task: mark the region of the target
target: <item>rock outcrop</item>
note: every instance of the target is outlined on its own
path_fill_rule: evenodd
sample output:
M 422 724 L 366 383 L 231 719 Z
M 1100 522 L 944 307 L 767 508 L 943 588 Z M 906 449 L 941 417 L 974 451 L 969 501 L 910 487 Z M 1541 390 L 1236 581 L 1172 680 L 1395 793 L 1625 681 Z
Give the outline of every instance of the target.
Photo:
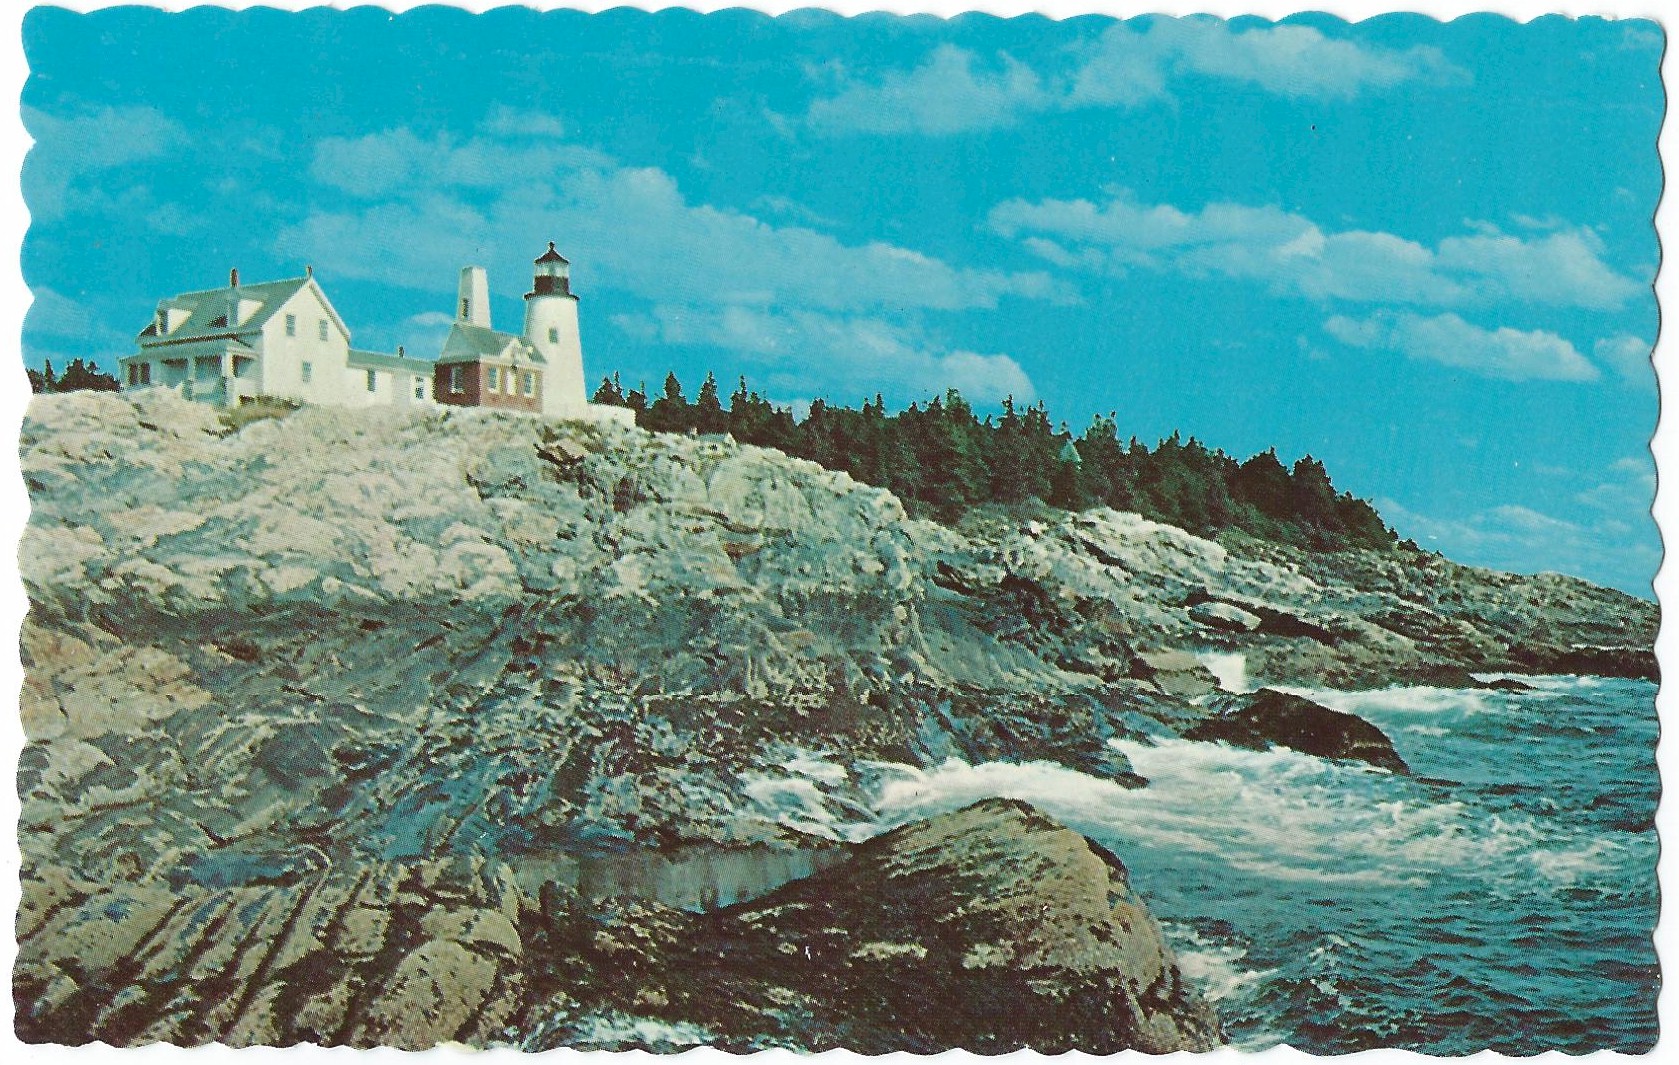
M 506 865 L 484 859 L 373 864 L 353 871 L 319 869 L 260 884 L 183 890 L 172 883 L 96 884 L 52 874 L 27 878 L 18 925 L 17 1029 L 25 1041 L 258 1045 L 323 1044 L 421 1049 L 440 1044 L 674 1049 L 697 1042 L 743 1051 L 770 1045 L 810 1050 L 844 1047 L 860 1052 L 1080 1048 L 1091 1052 L 1203 1050 L 1221 1042 L 1216 1017 L 1180 975 L 1169 948 L 1116 858 L 1022 804 L 994 800 L 875 838 L 838 865 L 755 901 L 705 915 L 625 900 L 601 907 L 550 884 L 533 895 L 522 892 Z
M 1189 729 L 1185 738 L 1221 742 L 1259 750 L 1274 745 L 1321 757 L 1358 761 L 1403 774 L 1410 771 L 1386 734 L 1372 724 L 1355 715 L 1325 707 L 1302 696 L 1267 688 L 1234 700 L 1235 705 Z
M 652 1042 L 633 994 L 566 1028 L 562 989 L 531 962 L 534 912 L 558 938 L 584 935 L 561 894 L 507 889 L 558 858 L 623 848 L 802 848 L 863 840 L 881 831 L 873 804 L 880 764 L 1047 760 L 1135 787 L 1145 784 L 1109 740 L 1189 733 L 1209 717 L 1213 676 L 1195 656 L 1242 656 L 1253 681 L 1358 688 L 1406 678 L 1559 667 L 1653 676 L 1654 605 L 1565 577 L 1488 573 L 1415 552 L 1315 555 L 1241 539 L 1219 544 L 1118 511 L 980 510 L 952 528 L 909 518 L 895 497 L 814 465 L 729 441 L 551 422 L 493 411 L 311 408 L 230 430 L 212 409 L 163 394 L 37 396 L 23 428 L 21 464 L 33 507 L 19 557 L 26 588 L 20 838 L 35 968 L 19 967 L 19 1013 L 45 1039 L 105 1030 L 125 1040 L 535 1041 Z M 1173 984 L 1132 983 L 1141 1046 Z M 817 1046 L 843 1026 L 833 1017 L 774 1030 Z M 418 1003 L 458 987 L 471 1009 L 428 1020 Z M 908 964 L 898 932 L 881 925 L 877 963 Z M 839 987 L 862 958 L 800 971 Z M 818 939 L 785 910 L 774 925 L 815 953 Z M 652 908 L 647 926 L 723 936 Z M 698 1008 L 681 1022 L 752 1040 Z M 1008 1046 L 1028 1029 L 997 1027 L 970 1045 Z M 1325 752 L 1373 749 L 1350 732 Z M 800 992 L 762 983 L 762 1002 Z M 1051 981 L 1047 994 L 1070 1003 L 1077 993 Z

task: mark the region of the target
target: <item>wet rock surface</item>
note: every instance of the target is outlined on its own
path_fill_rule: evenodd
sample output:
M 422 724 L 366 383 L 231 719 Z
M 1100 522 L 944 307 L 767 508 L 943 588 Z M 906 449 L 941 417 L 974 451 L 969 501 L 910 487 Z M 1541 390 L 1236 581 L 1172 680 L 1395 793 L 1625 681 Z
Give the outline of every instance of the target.
M 1255 749 L 1279 746 L 1321 757 L 1359 761 L 1400 773 L 1409 773 L 1408 767 L 1384 732 L 1356 715 L 1330 709 L 1301 696 L 1263 688 L 1253 695 L 1236 697 L 1222 713 L 1199 724 L 1184 734 L 1187 739 L 1215 741 Z
M 977 511 L 953 528 L 909 519 L 895 497 L 805 462 L 727 441 L 555 423 L 486 411 L 306 409 L 229 432 L 211 409 L 170 397 L 76 393 L 35 398 L 23 428 L 21 464 L 33 507 L 19 558 L 31 608 L 23 630 L 25 746 L 18 771 L 26 912 L 124 914 L 34 940 L 38 972 L 18 979 L 20 1011 L 57 1039 L 98 1023 L 128 1039 L 309 1038 L 405 1042 L 453 1024 L 458 1038 L 536 1038 L 508 1003 L 532 992 L 510 982 L 509 939 L 466 910 L 495 910 L 525 931 L 539 889 L 471 888 L 447 934 L 423 922 L 437 896 L 405 887 L 426 868 L 530 871 L 554 860 L 630 847 L 799 850 L 865 838 L 883 830 L 872 804 L 884 765 L 1047 760 L 1136 787 L 1143 784 L 1109 739 L 1189 733 L 1215 713 L 1209 654 L 1241 657 L 1250 683 L 1367 687 L 1553 667 L 1652 676 L 1655 605 L 1558 575 L 1522 577 L 1463 567 L 1424 553 L 1312 555 L 1246 540 L 1217 543 L 1122 512 Z M 376 1001 L 347 962 L 253 950 L 300 928 L 316 928 L 334 944 L 400 944 Z M 213 1007 L 177 1003 L 212 959 L 234 981 L 237 956 L 263 968 Z M 448 985 L 475 1003 L 468 1014 L 422 1025 L 413 1006 Z M 638 1027 L 629 1002 L 589 1028 L 603 1045 Z M 87 992 L 99 951 L 110 1002 Z M 252 1034 L 218 1027 L 229 1009 Z M 301 981 L 327 993 L 304 1008 Z M 1236 624 L 1205 624 L 1211 606 Z

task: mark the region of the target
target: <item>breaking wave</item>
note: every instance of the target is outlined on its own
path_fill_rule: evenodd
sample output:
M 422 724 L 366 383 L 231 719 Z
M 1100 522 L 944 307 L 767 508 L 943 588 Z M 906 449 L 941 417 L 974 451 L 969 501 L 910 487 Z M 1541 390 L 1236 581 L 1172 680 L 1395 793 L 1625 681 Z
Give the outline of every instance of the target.
M 1488 1048 L 1511 1052 L 1647 1049 L 1655 1039 L 1655 838 L 1652 821 L 1656 795 L 1654 686 L 1642 682 L 1532 678 L 1529 691 L 1402 688 L 1360 693 L 1295 689 L 1311 699 L 1366 718 L 1389 732 L 1415 777 L 1283 750 L 1253 751 L 1177 739 L 1113 742 L 1150 785 L 1135 790 L 1050 763 L 946 763 L 926 770 L 897 765 L 882 773 L 875 800 L 883 822 L 907 821 L 995 795 L 1023 799 L 1118 851 L 1182 955 L 1184 973 L 1217 1000 L 1238 1046 L 1286 1043 L 1319 1053 L 1386 1045 L 1452 1055 Z

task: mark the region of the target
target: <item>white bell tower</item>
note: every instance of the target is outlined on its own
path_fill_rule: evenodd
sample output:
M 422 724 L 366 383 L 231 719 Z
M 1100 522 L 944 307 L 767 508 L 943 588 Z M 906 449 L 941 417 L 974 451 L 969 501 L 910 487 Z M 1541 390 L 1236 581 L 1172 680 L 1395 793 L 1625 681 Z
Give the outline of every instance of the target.
M 587 405 L 583 371 L 578 313 L 578 297 L 570 291 L 569 262 L 556 250 L 554 242 L 550 241 L 547 250 L 534 261 L 533 289 L 527 294 L 524 336 L 547 360 L 543 373 L 542 412 L 551 416 L 576 415 Z

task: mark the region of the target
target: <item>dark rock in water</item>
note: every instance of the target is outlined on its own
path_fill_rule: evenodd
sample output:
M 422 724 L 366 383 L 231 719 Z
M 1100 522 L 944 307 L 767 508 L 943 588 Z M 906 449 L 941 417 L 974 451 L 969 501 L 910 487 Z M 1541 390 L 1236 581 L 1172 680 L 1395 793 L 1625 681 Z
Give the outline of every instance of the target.
M 1648 647 L 1604 646 L 1574 646 L 1565 648 L 1549 647 L 1516 648 L 1511 656 L 1528 671 L 1537 674 L 1587 675 L 1659 681 L 1659 668 L 1653 649 Z
M 447 1041 L 486 1045 L 679 1048 L 702 1043 L 737 1050 L 774 1046 L 863 1052 L 970 1050 L 1203 1051 L 1222 1041 L 1216 1016 L 1190 987 L 1118 858 L 1019 802 L 992 800 L 877 837 L 831 868 L 729 909 L 701 915 L 629 898 L 596 903 L 551 880 L 525 891 L 513 866 L 480 858 L 387 863 L 319 870 L 292 883 L 225 886 L 79 882 L 58 873 L 25 876 L 17 925 L 20 948 L 14 975 L 17 1034 L 27 1042 L 205 1045 L 385 1045 L 420 1050 Z
M 1322 757 L 1360 761 L 1401 774 L 1410 772 L 1385 733 L 1360 717 L 1325 707 L 1304 697 L 1264 688 L 1222 715 L 1206 720 L 1185 733 L 1186 739 L 1222 742 L 1255 750 L 1275 745 Z
M 1484 686 L 1491 690 L 1522 692 L 1534 690 L 1532 685 L 1510 677 L 1502 677 L 1489 682 Z
M 1440 663 L 1434 663 L 1397 671 L 1391 680 L 1396 684 L 1458 689 L 1474 689 L 1490 686 L 1472 676 L 1468 669 L 1462 666 Z

